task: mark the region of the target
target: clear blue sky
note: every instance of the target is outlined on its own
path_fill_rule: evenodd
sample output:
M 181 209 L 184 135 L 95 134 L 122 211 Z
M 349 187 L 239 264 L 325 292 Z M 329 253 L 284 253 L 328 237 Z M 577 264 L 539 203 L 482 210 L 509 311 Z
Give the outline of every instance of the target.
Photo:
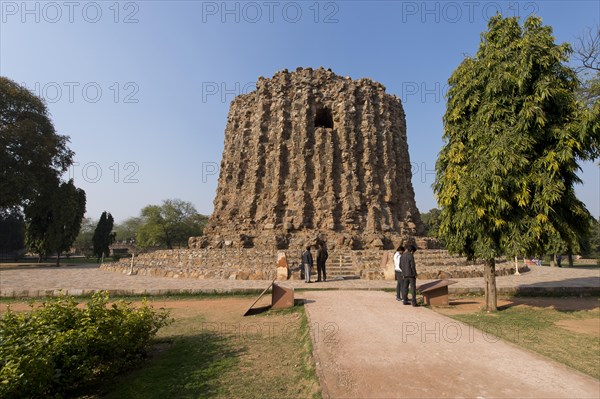
M 103 210 L 109 210 L 118 222 L 139 214 L 140 208 L 173 197 L 192 202 L 200 213 L 212 213 L 229 103 L 236 94 L 251 91 L 258 76 L 271 77 L 277 70 L 324 66 L 343 76 L 373 78 L 402 99 L 407 118 L 409 150 L 414 173 L 413 182 L 418 206 L 423 213 L 436 206 L 432 190 L 435 162 L 442 145 L 442 120 L 447 79 L 466 54 L 474 55 L 489 17 L 499 11 L 505 16 L 538 14 L 553 29 L 557 42 L 570 42 L 600 21 L 600 2 L 596 1 L 319 1 L 204 1 L 153 1 L 41 2 L 1 1 L 0 74 L 25 85 L 46 99 L 58 133 L 70 136 L 77 164 L 70 172 L 77 185 L 87 191 L 87 217 L 98 218 Z M 587 162 L 580 176 L 584 182 L 576 191 L 594 216 L 600 216 L 600 168 Z

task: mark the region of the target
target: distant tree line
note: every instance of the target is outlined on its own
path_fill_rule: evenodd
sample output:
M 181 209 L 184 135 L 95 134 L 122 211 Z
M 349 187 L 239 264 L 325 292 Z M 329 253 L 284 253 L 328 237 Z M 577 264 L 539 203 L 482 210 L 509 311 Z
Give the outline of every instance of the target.
M 109 256 L 109 246 L 115 243 L 122 243 L 144 249 L 164 249 L 183 248 L 187 247 L 189 237 L 202 235 L 208 216 L 199 214 L 191 203 L 178 199 L 169 199 L 163 201 L 161 205 L 147 205 L 141 211 L 139 216 L 131 217 L 116 225 L 111 214 L 105 211 L 97 222 L 89 218 L 85 218 L 78 236 L 73 246 L 81 253 L 99 258 Z

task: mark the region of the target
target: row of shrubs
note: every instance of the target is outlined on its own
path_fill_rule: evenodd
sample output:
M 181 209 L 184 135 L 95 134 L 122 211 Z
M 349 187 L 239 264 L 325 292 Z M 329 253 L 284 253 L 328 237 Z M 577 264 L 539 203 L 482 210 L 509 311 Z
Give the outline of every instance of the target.
M 105 292 L 94 295 L 84 308 L 78 307 L 73 297 L 62 297 L 51 299 L 28 312 L 18 313 L 9 309 L 0 319 L 0 398 L 61 397 L 105 377 L 114 375 L 134 365 L 144 356 L 150 340 L 160 328 L 172 322 L 167 311 L 154 309 L 145 302 L 138 308 L 122 301 L 109 304 L 109 295 Z

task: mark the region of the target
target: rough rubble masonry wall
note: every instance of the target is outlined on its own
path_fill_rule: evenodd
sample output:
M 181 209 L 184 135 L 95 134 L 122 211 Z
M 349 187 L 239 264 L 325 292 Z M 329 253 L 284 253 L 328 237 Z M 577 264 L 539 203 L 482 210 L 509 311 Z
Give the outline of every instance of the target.
M 224 249 L 195 249 L 163 250 L 142 254 L 135 258 L 134 274 L 164 277 L 205 279 L 264 280 L 271 280 L 277 276 L 277 259 L 280 252 L 272 250 L 222 248 Z M 377 250 L 364 250 L 362 251 L 331 251 L 327 266 L 329 277 L 334 279 L 340 276 L 339 270 L 342 266 L 343 258 L 348 258 L 352 269 L 343 273 L 370 280 L 394 280 L 393 261 L 393 251 Z M 449 255 L 446 250 L 423 250 L 416 253 L 416 263 L 420 279 L 483 277 L 483 265 L 468 262 L 462 257 Z M 299 251 L 285 251 L 290 278 L 299 279 Z M 101 269 L 115 272 L 126 273 L 132 272 L 130 258 L 123 258 L 119 262 L 102 264 Z M 495 275 L 508 275 L 514 273 L 514 263 L 499 258 Z M 526 267 L 519 270 L 525 271 Z
M 189 248 L 246 248 L 291 249 L 300 248 L 318 238 L 326 240 L 330 249 L 391 249 L 424 233 L 420 215 L 415 203 L 407 141 L 405 116 L 400 100 L 395 96 L 387 94 L 384 86 L 369 79 L 352 80 L 348 77 L 341 77 L 325 69 L 298 68 L 295 72 L 279 71 L 270 80 L 260 77 L 253 92 L 236 97 L 232 102 L 225 131 L 225 140 L 214 210 L 205 231 L 205 237 L 190 237 Z

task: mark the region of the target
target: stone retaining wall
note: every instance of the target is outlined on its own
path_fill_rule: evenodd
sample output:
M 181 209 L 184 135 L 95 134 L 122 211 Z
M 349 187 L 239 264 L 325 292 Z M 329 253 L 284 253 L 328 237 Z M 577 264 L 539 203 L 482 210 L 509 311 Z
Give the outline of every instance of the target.
M 446 250 L 423 250 L 415 252 L 415 261 L 419 279 L 448 279 L 484 277 L 484 262 L 469 262 L 463 257 L 449 254 Z M 353 251 L 352 255 L 359 268 L 361 278 L 371 280 L 393 280 L 395 276 L 392 251 Z M 496 276 L 503 276 L 515 273 L 515 267 L 513 262 L 507 262 L 505 258 L 496 259 Z M 529 270 L 526 265 L 519 264 L 519 271 L 525 271 Z
M 221 249 L 217 250 L 205 249 L 180 249 L 176 250 L 162 250 L 141 254 L 135 258 L 133 270 L 135 274 L 164 277 L 209 279 L 268 280 L 274 278 L 276 274 L 277 252 L 252 249 Z M 119 262 L 103 264 L 100 269 L 118 272 L 127 273 L 131 271 L 131 258 L 123 258 Z
M 231 249 L 193 249 L 163 250 L 142 254 L 136 257 L 133 269 L 134 274 L 163 277 L 206 279 L 256 280 L 266 280 L 275 279 L 277 272 L 277 250 L 268 251 L 255 249 Z M 420 279 L 484 277 L 482 264 L 468 264 L 464 258 L 449 255 L 446 251 L 439 250 L 417 251 L 416 262 Z M 328 266 L 333 270 L 338 258 L 350 258 L 357 277 L 370 280 L 394 280 L 393 251 L 366 250 L 362 251 L 330 251 Z M 119 262 L 103 264 L 100 269 L 126 274 L 131 272 L 131 258 L 123 258 Z M 284 251 L 286 255 L 291 279 L 299 278 L 299 273 L 291 273 L 299 267 L 300 251 Z M 514 274 L 514 263 L 498 260 L 496 276 Z M 520 265 L 518 270 L 525 271 L 528 267 Z

